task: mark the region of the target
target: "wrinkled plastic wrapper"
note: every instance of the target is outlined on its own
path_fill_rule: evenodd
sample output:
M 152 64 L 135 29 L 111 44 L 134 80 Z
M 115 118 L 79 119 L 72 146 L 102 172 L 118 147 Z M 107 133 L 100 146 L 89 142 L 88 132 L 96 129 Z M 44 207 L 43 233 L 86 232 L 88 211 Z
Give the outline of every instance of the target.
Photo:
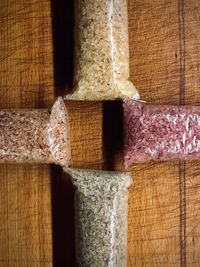
M 0 110 L 0 163 L 53 163 L 64 166 L 69 166 L 71 157 L 70 150 L 68 126 L 68 114 L 64 102 L 60 96 L 54 104 L 51 110 L 43 109 L 18 109 Z
M 76 256 L 78 266 L 86 267 L 84 266 L 104 267 L 127 266 L 127 234 L 128 200 L 128 188 L 131 184 L 132 180 L 129 174 L 125 173 L 98 171 L 69 169 L 64 170 L 71 175 L 73 184 L 76 188 L 75 195 L 75 211 L 76 233 Z
M 74 85 L 74 91 L 72 94 L 66 95 L 66 99 L 79 100 L 103 100 L 124 99 L 128 98 L 135 99 L 139 99 L 139 95 L 132 83 L 129 80 L 129 50 L 128 27 L 128 17 L 127 0 L 75 0 L 75 34 L 74 38 L 75 44 Z
M 136 101 L 129 100 L 124 102 L 123 106 L 124 108 L 124 128 L 125 138 L 124 143 L 125 165 L 126 169 L 135 163 L 143 163 L 151 161 L 164 161 L 173 159 L 190 160 L 200 159 L 200 107 L 196 106 L 189 106 L 153 105 L 149 105 Z

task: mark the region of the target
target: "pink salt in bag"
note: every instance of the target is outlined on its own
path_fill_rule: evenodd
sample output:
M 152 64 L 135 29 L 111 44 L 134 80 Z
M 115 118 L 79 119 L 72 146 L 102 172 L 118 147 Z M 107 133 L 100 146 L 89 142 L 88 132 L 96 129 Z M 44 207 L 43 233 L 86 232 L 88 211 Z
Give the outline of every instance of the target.
M 18 109 L 0 110 L 0 163 L 54 163 L 63 166 L 69 166 L 71 158 L 70 149 L 69 138 L 68 115 L 64 102 L 60 96 L 54 104 L 51 110 L 45 109 Z
M 124 111 L 124 145 L 125 167 L 126 169 L 135 163 L 143 163 L 151 161 L 162 161 L 174 159 L 189 160 L 200 159 L 200 107 L 194 106 L 190 106 L 150 105 L 131 100 L 126 100 L 123 105 Z

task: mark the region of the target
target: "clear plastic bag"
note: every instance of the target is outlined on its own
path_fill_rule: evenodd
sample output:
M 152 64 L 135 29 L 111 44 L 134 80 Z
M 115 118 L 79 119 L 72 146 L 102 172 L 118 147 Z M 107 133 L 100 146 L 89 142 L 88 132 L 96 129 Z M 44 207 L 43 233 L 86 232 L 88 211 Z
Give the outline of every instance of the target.
M 70 162 L 70 151 L 68 127 L 68 114 L 64 102 L 60 96 L 54 104 L 51 111 L 44 109 L 33 109 L 25 110 L 21 109 L 15 110 L 13 109 L 0 111 L 0 163 L 22 163 L 26 162 L 31 163 L 52 163 L 68 166 Z
M 139 99 L 139 95 L 132 83 L 129 80 L 129 51 L 128 28 L 128 19 L 127 0 L 76 0 L 75 11 L 75 54 L 74 77 L 74 93 L 65 96 L 66 99 L 79 100 L 106 100 L 131 98 L 132 99 Z
M 194 106 L 189 106 L 153 105 L 148 105 L 140 102 L 128 100 L 124 102 L 123 106 L 124 108 L 124 128 L 125 138 L 124 143 L 125 165 L 126 169 L 135 163 L 142 163 L 152 161 L 158 161 L 175 159 L 186 160 L 200 159 L 200 107 Z
M 75 195 L 75 211 L 76 233 L 76 256 L 78 266 L 107 267 L 114 267 L 118 266 L 122 267 L 127 266 L 127 234 L 128 188 L 131 184 L 132 180 L 129 174 L 125 173 L 112 172 L 88 170 L 81 170 L 64 168 L 66 172 L 71 175 L 73 184 L 76 188 Z

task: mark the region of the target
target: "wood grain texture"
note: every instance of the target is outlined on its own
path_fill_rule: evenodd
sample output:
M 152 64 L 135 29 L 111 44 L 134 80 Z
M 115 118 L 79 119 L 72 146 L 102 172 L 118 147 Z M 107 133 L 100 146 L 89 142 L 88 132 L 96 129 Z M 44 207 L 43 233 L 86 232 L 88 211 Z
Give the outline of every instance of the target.
M 12 165 L 8 167 L 0 166 L 1 179 L 0 180 L 0 230 L 0 266 L 50 266 L 52 259 L 51 253 L 52 245 L 52 238 L 50 234 L 51 230 L 51 210 L 50 181 L 48 175 L 48 168 L 44 166 L 36 167 L 38 166 L 16 166 Z
M 78 102 L 68 101 L 66 103 L 70 119 L 70 135 L 72 150 L 72 162 L 73 167 L 78 168 L 101 169 L 103 164 L 103 148 L 102 117 L 102 104 L 98 102 L 87 102 L 83 101 Z
M 130 189 L 129 208 L 129 266 L 180 266 L 179 239 L 179 200 L 178 171 L 177 164 L 171 164 L 170 162 L 165 164 L 161 163 L 136 168 L 134 171 L 134 186 Z
M 64 94 L 71 84 L 72 79 L 73 25 L 72 19 L 73 1 L 57 0 L 1 0 L 0 8 L 0 108 L 50 107 L 57 96 Z M 74 254 L 73 189 L 69 180 L 58 167 L 42 165 L 0 165 L 0 267 L 73 266 Z M 197 161 L 184 163 L 176 161 L 170 162 L 137 165 L 130 170 L 133 175 L 134 183 L 130 190 L 129 203 L 129 218 L 128 261 L 130 267 L 179 266 L 200 266 L 199 239 L 199 181 L 200 172 Z M 143 99 L 152 103 L 189 104 L 200 104 L 199 86 L 200 24 L 200 5 L 198 1 L 170 0 L 129 0 L 129 18 L 131 79 L 139 90 Z M 66 105 L 69 110 L 73 167 L 118 170 L 123 170 L 122 145 L 122 111 L 120 102 L 92 103 L 67 101 Z

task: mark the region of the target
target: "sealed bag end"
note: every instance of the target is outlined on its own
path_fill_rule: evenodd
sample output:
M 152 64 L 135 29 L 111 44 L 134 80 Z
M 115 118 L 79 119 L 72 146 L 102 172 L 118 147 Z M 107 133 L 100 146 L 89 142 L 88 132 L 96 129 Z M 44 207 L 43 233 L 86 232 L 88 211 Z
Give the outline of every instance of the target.
M 123 105 L 123 120 L 124 144 L 123 153 L 124 151 L 124 167 L 126 172 L 134 163 L 142 163 L 143 159 L 140 155 L 139 150 L 138 151 L 137 155 L 135 155 L 135 157 L 138 161 L 138 162 L 133 160 L 133 155 L 134 151 L 131 151 L 130 148 L 132 146 L 132 142 L 134 142 L 134 138 L 131 136 L 134 136 L 135 130 L 137 129 L 140 119 L 144 105 L 141 101 L 124 100 Z
M 124 170 L 127 171 L 131 168 L 129 167 L 131 167 L 135 164 L 137 164 L 133 161 L 132 161 L 129 155 L 125 155 L 124 158 Z M 140 163 L 142 163 L 141 161 Z
M 126 172 L 128 170 L 130 166 L 129 162 L 126 158 L 125 156 L 124 161 L 124 168 Z
M 65 95 L 64 99 L 67 100 L 84 101 L 100 101 L 126 99 L 130 99 L 139 100 L 140 96 L 137 90 L 131 81 L 127 80 L 116 80 L 115 79 L 113 88 L 109 88 L 104 90 L 104 91 L 100 90 L 96 85 L 92 90 L 88 89 L 83 86 L 77 88 L 73 93 Z
M 97 185 L 98 184 L 97 190 L 99 190 L 99 186 L 106 187 L 108 187 L 107 188 L 109 192 L 109 187 L 112 183 L 112 185 L 117 185 L 119 189 L 123 189 L 121 188 L 128 189 L 132 184 L 132 179 L 131 174 L 124 172 L 103 171 L 98 170 L 78 169 L 70 168 L 66 166 L 62 169 L 71 176 L 73 180 L 74 185 L 78 187 L 77 188 L 81 189 L 88 188 L 92 188 L 91 192 L 93 192 L 96 184 Z
M 126 148 L 124 154 L 124 167 L 125 171 L 127 171 L 136 164 L 150 163 L 150 162 L 154 161 L 153 155 L 151 159 L 149 159 L 149 157 L 145 155 L 140 155 L 139 152 L 136 154 L 135 155 L 131 154 L 131 153 L 128 148 Z
M 55 102 L 51 110 L 50 119 L 48 127 L 48 139 L 51 155 L 51 162 L 62 166 L 69 166 L 71 163 L 71 154 L 70 143 L 69 126 L 69 122 L 68 113 L 64 102 L 62 98 L 63 97 L 59 97 Z
M 115 82 L 115 86 L 118 97 L 119 98 L 123 100 L 131 99 L 135 100 L 139 100 L 140 98 L 139 92 L 138 92 L 136 88 L 131 81 L 127 80 L 116 80 Z

